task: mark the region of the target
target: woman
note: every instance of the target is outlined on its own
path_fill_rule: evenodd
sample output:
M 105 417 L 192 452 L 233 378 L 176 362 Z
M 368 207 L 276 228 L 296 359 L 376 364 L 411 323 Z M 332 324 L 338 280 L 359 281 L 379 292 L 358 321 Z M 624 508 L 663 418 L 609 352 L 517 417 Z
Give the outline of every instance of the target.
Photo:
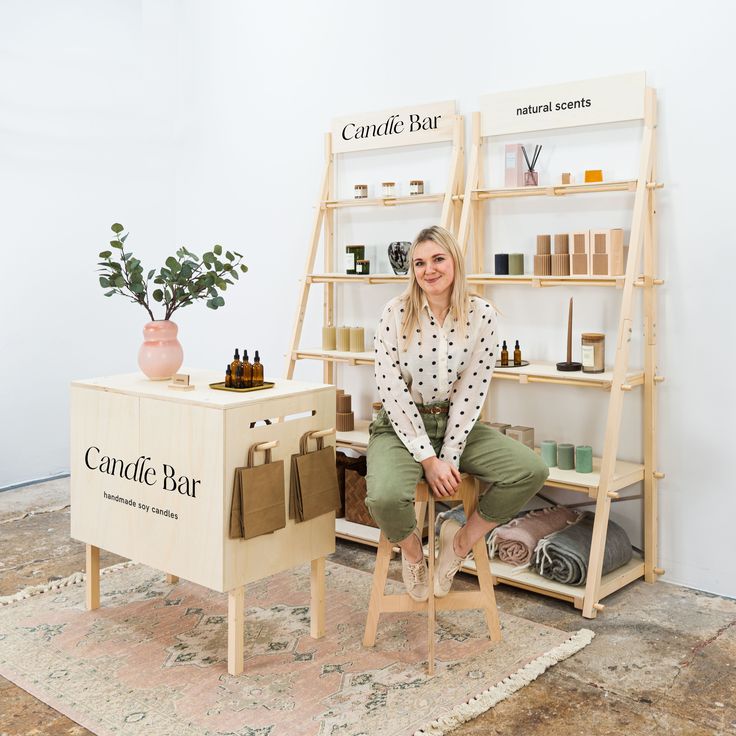
M 455 238 L 443 228 L 435 226 L 420 231 L 410 250 L 409 286 L 404 293 L 386 304 L 375 336 L 375 377 L 383 407 L 370 429 L 366 505 L 386 537 L 402 549 L 402 575 L 408 594 L 419 602 L 428 599 L 428 571 L 414 512 L 415 486 L 423 475 L 436 498 L 453 495 L 460 482 L 460 471 L 469 473 L 490 486 L 464 527 L 453 519 L 446 519 L 440 530 L 438 559 L 435 568 L 435 596 L 442 597 L 448 594 L 453 579 L 475 542 L 496 526 L 510 521 L 543 485 L 549 471 L 534 451 L 477 421 L 489 388 L 498 348 L 495 311 L 490 303 L 467 292 L 463 259 Z

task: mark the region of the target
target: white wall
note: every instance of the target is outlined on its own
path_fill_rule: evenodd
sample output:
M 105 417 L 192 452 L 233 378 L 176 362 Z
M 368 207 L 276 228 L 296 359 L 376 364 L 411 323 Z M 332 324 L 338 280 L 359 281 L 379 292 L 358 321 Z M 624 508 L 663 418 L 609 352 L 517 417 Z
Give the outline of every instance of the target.
M 729 177 L 728 150 L 735 112 L 728 70 L 733 67 L 731 6 L 711 0 L 697 4 L 623 1 L 613 5 L 529 2 L 403 3 L 193 2 L 6 3 L 0 7 L 0 58 L 5 72 L 0 81 L 1 246 L 4 253 L 1 338 L 12 359 L 3 361 L 3 436 L 0 486 L 68 468 L 67 383 L 72 377 L 133 370 L 144 311 L 103 297 L 94 277 L 94 258 L 111 222 L 121 220 L 132 232 L 129 243 L 143 262 L 155 265 L 179 243 L 200 251 L 216 242 L 243 251 L 251 271 L 216 314 L 197 305 L 177 315 L 188 366 L 225 366 L 235 345 L 261 349 L 269 373 L 282 373 L 323 159 L 322 136 L 333 115 L 454 98 L 463 114 L 477 109 L 479 94 L 644 69 L 660 97 L 659 174 L 667 185 L 659 200 L 661 273 L 668 283 L 660 292 L 660 369 L 668 378 L 660 390 L 660 466 L 668 474 L 660 489 L 660 561 L 671 581 L 736 596 L 731 524 L 736 508 L 727 461 L 735 392 L 716 381 L 735 358 L 732 338 L 734 241 L 726 189 L 710 186 Z M 570 431 L 573 442 L 591 436 L 597 447 L 605 400 L 574 396 L 575 430 L 564 421 L 573 393 L 510 388 L 495 392 L 500 410 L 549 434 Z M 549 295 L 493 294 L 509 303 L 509 331 L 527 334 L 529 347 L 554 357 L 556 323 L 567 293 Z M 413 235 L 425 216 L 400 214 L 377 226 L 354 216 L 342 221 L 337 242 L 383 242 Z M 575 294 L 581 331 L 615 315 L 614 295 Z M 622 453 L 635 460 L 641 432 L 636 398 L 627 399 Z M 383 287 L 341 306 L 364 313 L 392 293 Z M 389 161 L 357 161 L 358 167 L 380 182 Z M 312 309 L 303 344 L 318 341 L 318 309 Z M 516 219 L 526 236 L 537 226 L 540 209 Z M 635 538 L 639 534 L 632 513 L 613 509 Z M 407 152 L 404 179 L 413 178 L 420 161 Z M 439 163 L 432 160 L 425 175 L 435 189 Z M 299 377 L 319 379 L 319 369 L 300 365 Z M 350 187 L 352 173 L 342 169 L 340 183 Z M 589 158 L 599 155 L 596 142 L 590 142 Z M 528 326 L 541 322 L 543 339 Z M 36 377 L 36 386 L 17 390 Z

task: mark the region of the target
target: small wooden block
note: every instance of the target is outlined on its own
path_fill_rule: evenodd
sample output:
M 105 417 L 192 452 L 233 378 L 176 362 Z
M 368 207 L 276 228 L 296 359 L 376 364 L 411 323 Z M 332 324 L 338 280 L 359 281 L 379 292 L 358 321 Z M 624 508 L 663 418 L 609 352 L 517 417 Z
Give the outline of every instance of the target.
M 536 251 L 537 255 L 549 255 L 551 252 L 551 235 L 547 234 L 543 234 L 541 235 L 537 235 L 537 249 Z
M 554 239 L 554 254 L 563 254 L 567 255 L 569 252 L 569 235 L 566 233 L 559 234 L 555 234 Z
M 604 253 L 594 253 L 592 256 L 592 275 L 608 275 L 608 254 Z
M 503 434 L 506 434 L 507 429 L 511 428 L 512 425 L 504 423 L 500 423 L 496 422 L 497 423 L 487 423 L 491 428 L 495 429 Z
M 573 178 L 571 173 L 567 172 L 563 172 L 561 175 L 561 183 L 564 185 L 569 185 L 573 183 Z
M 195 385 L 190 385 L 190 376 L 187 374 L 175 374 L 172 378 L 172 382 L 167 386 L 172 389 L 181 390 L 186 391 L 195 389 Z
M 551 256 L 552 262 L 552 276 L 566 276 L 570 275 L 570 258 L 568 254 L 555 254 Z
M 547 276 L 552 274 L 552 256 L 548 254 L 546 255 L 534 255 L 534 267 L 533 274 L 539 276 Z
M 592 231 L 590 233 L 590 241 L 592 245 L 591 252 L 595 254 L 609 253 L 609 246 L 610 232 L 609 230 L 599 231 Z
M 585 177 L 584 179 L 585 183 L 594 183 L 603 181 L 603 177 L 602 170 L 585 170 Z
M 571 234 L 572 248 L 572 254 L 588 254 L 589 232 L 585 231 L 586 232 L 576 232 Z
M 518 425 L 507 429 L 506 436 L 520 442 L 530 448 L 534 449 L 534 428 Z
M 588 275 L 588 255 L 584 253 L 574 253 L 570 255 L 571 263 L 571 275 Z

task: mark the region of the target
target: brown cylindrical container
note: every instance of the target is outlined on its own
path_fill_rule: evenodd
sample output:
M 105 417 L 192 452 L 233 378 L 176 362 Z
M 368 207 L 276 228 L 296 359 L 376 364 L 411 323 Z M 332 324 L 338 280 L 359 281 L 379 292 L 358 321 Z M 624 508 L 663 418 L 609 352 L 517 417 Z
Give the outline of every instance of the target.
M 605 335 L 601 333 L 582 333 L 581 338 L 582 366 L 582 371 L 589 373 L 602 373 L 605 369 Z
M 352 406 L 351 404 L 352 398 L 350 394 L 344 394 L 337 396 L 336 401 L 336 409 L 338 413 L 348 413 L 352 411 Z
M 537 235 L 537 255 L 547 255 L 551 254 L 551 235 L 547 234 L 543 234 L 541 235 Z
M 337 411 L 336 416 L 336 427 L 337 431 L 352 431 L 354 428 L 354 416 L 353 412 L 347 412 L 345 413 Z
M 551 270 L 552 257 L 550 254 L 534 255 L 534 275 L 545 276 L 551 275 L 552 271 Z
M 570 260 L 568 254 L 553 254 L 551 257 L 551 274 L 554 276 L 566 276 L 570 275 Z
M 569 254 L 569 236 L 566 232 L 561 234 L 555 234 L 554 239 L 554 254 Z

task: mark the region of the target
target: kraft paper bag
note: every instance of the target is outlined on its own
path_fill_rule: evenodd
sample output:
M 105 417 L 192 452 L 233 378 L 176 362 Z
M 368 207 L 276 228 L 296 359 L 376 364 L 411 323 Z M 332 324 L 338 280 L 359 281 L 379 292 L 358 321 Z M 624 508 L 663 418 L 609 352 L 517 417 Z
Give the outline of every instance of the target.
M 317 447 L 316 451 L 308 452 L 308 442 L 311 432 L 306 432 L 300 440 L 300 454 L 292 455 L 291 462 L 290 501 L 289 516 L 299 522 L 306 521 L 339 509 L 341 505 L 335 460 L 335 452 L 332 446 L 325 447 L 321 437 L 316 439 Z
M 285 527 L 284 474 L 284 460 L 271 462 L 271 449 L 265 450 L 265 464 L 254 467 L 254 455 L 257 444 L 249 448 L 247 466 L 235 469 L 231 511 L 229 537 L 249 539 L 272 532 Z

